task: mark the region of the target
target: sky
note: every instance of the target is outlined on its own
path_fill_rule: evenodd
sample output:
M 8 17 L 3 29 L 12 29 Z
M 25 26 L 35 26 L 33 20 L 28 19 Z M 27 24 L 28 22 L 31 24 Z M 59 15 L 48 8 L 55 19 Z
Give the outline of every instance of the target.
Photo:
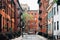
M 19 0 L 20 4 L 28 4 L 28 5 L 30 8 L 30 10 L 38 10 L 39 7 L 37 1 L 39 0 Z

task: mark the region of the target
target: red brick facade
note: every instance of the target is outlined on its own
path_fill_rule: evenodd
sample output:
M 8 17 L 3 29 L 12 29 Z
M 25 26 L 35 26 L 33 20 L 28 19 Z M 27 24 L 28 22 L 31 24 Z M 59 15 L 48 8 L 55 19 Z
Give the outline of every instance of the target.
M 38 29 L 38 10 L 30 10 L 29 9 L 28 14 L 34 15 L 32 16 L 34 17 L 32 21 L 31 19 L 29 23 L 30 25 L 29 24 L 30 30 L 35 31 L 39 30 Z
M 39 7 L 39 19 L 40 23 L 39 24 L 40 28 L 40 32 L 44 33 L 44 35 L 47 31 L 47 10 L 48 4 L 48 0 L 38 0 L 39 2 L 38 1 Z
M 17 14 L 18 16 L 17 12 L 18 14 L 17 10 L 18 11 L 16 6 L 17 4 L 16 5 L 17 1 L 15 0 L 11 0 L 13 1 L 7 0 L 1 0 L 0 3 L 0 24 L 1 28 L 0 26 L 0 32 L 3 32 L 10 31 L 9 28 L 12 28 L 12 32 L 13 31 L 17 30 Z

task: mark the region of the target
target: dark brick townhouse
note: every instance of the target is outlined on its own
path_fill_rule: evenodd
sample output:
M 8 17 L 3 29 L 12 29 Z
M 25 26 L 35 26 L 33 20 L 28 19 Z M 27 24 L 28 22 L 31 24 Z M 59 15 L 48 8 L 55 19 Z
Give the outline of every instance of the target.
M 18 28 L 18 14 L 20 16 L 21 16 L 22 12 L 21 14 L 22 10 L 22 9 L 20 5 L 18 0 L 0 0 L 0 32 L 4 32 L 11 31 L 8 29 L 12 28 L 12 31 L 16 31 Z M 19 8 L 21 10 L 20 15 L 18 13 Z M 21 19 L 22 18 L 20 18 L 20 19 Z

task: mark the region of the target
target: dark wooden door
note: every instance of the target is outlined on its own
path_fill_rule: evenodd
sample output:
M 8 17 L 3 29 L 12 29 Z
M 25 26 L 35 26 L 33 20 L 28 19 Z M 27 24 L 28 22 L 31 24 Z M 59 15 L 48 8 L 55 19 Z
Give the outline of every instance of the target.
M 0 15 L 0 33 L 2 31 L 1 26 L 2 28 L 2 15 Z

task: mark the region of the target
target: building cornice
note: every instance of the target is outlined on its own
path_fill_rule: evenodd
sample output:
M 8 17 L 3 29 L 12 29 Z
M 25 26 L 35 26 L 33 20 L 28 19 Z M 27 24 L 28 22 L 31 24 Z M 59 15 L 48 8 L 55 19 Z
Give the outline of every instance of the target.
M 18 0 L 17 1 L 17 2 L 21 10 L 23 11 L 23 10 Z
M 53 2 L 48 6 L 47 11 L 49 11 L 52 6 L 53 6 L 54 2 Z

